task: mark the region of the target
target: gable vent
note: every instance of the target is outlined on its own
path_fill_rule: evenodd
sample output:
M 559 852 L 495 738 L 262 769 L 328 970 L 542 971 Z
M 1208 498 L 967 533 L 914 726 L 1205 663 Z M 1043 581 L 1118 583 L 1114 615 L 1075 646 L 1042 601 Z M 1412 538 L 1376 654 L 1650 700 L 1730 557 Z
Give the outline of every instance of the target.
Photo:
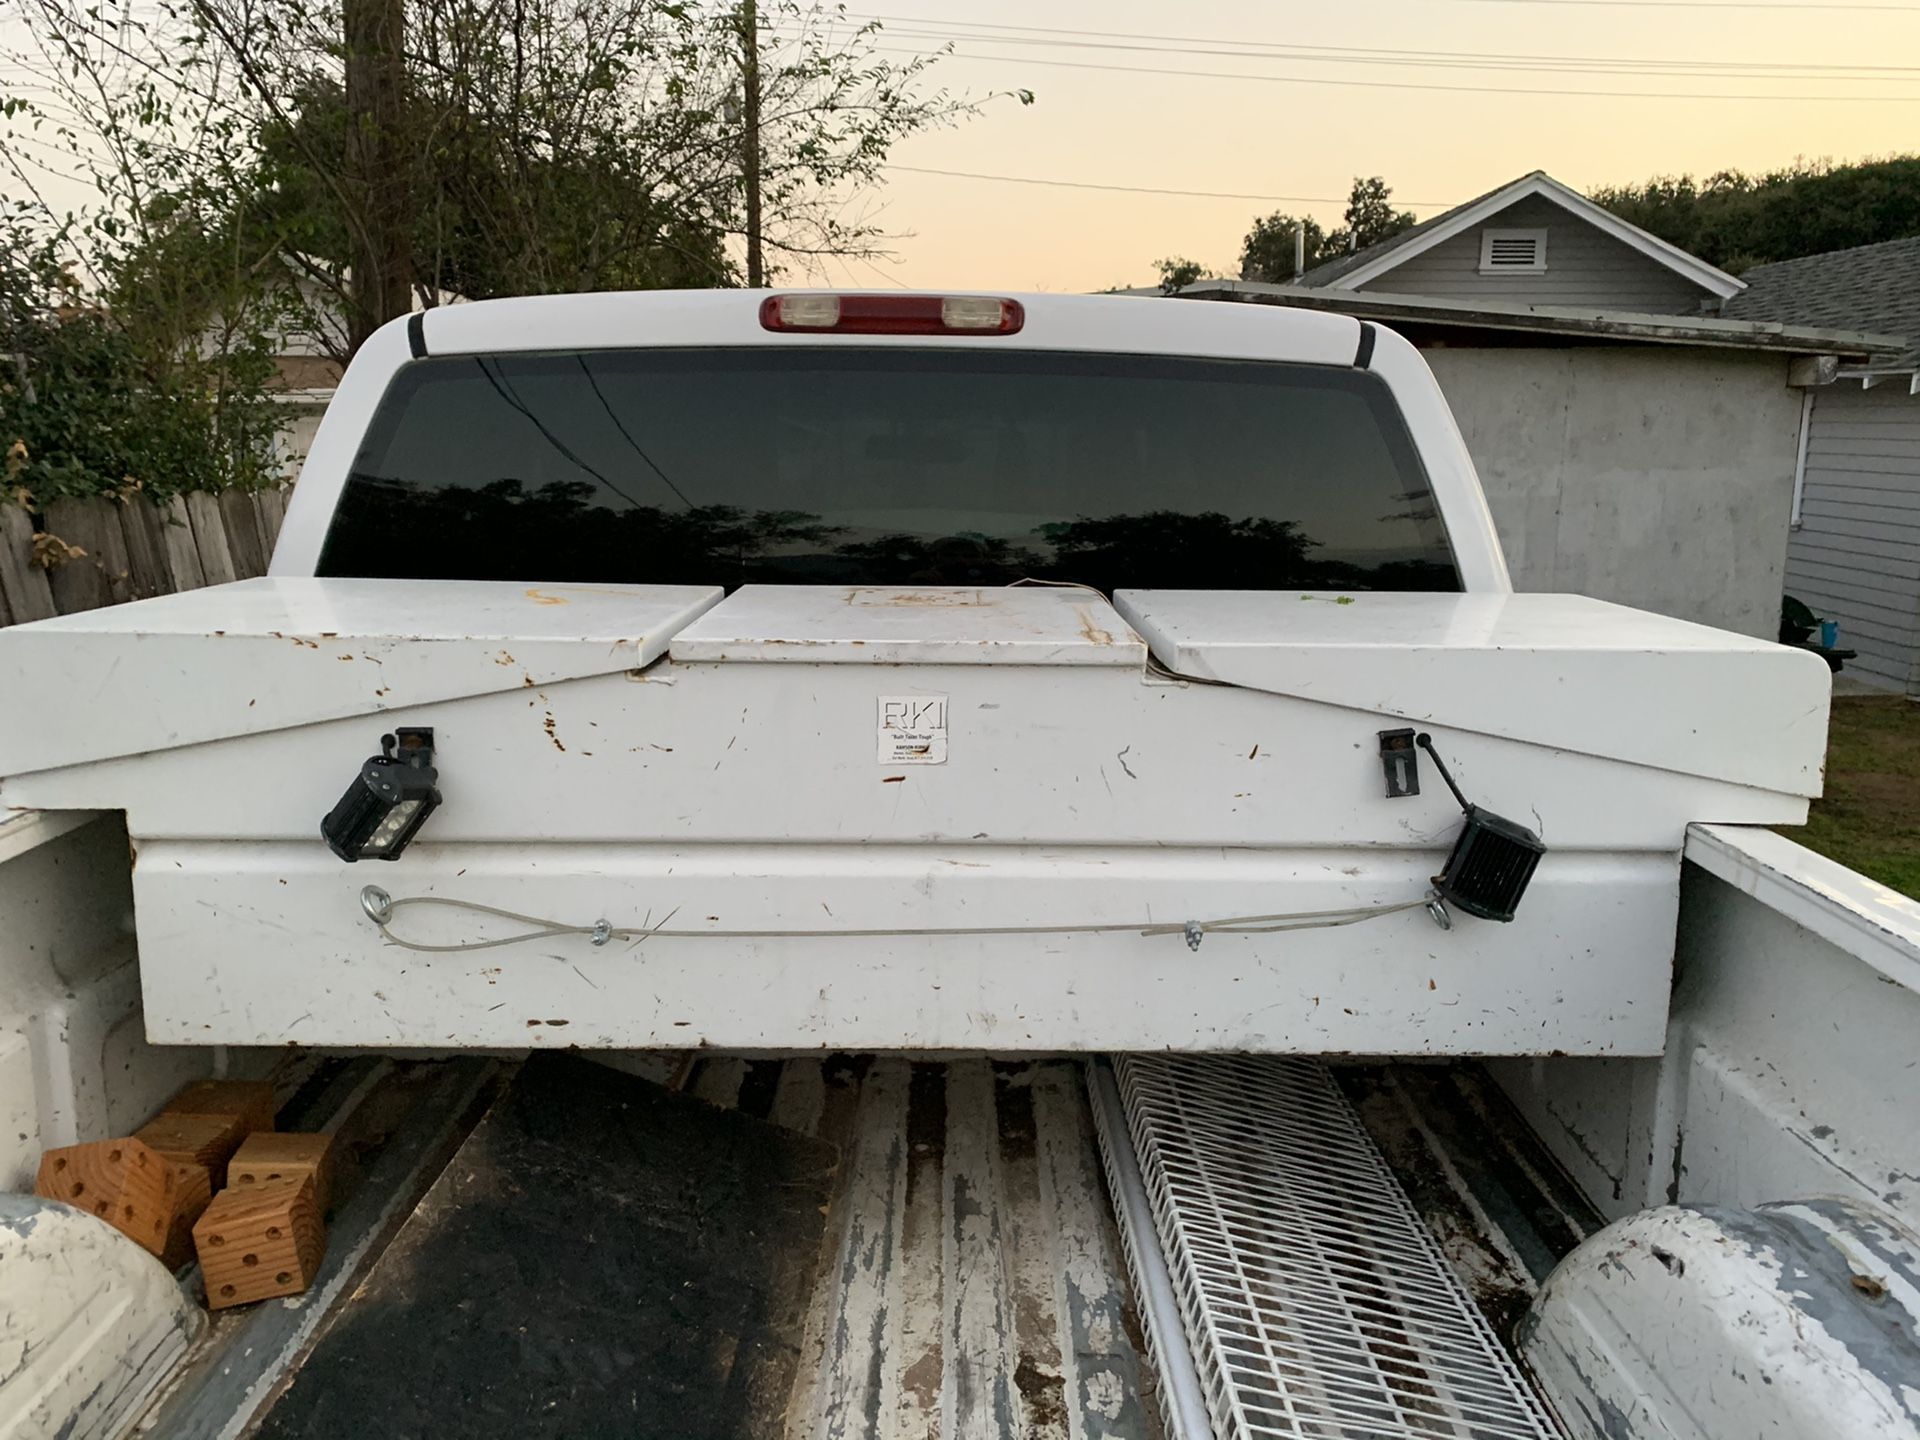
M 1481 232 L 1480 272 L 1484 274 L 1542 274 L 1547 271 L 1546 254 L 1547 231 L 1543 229 L 1488 229 Z

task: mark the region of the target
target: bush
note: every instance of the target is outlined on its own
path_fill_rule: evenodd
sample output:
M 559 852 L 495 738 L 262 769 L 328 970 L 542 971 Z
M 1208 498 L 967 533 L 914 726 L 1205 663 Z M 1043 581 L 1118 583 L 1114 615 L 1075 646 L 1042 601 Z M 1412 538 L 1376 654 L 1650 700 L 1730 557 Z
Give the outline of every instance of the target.
M 193 489 L 256 488 L 279 482 L 281 470 L 275 447 L 280 420 L 271 392 L 276 362 L 265 335 L 228 336 L 196 324 L 172 335 L 138 336 L 118 320 L 111 300 L 79 303 L 73 278 L 59 269 L 48 237 L 34 235 L 19 216 L 0 218 L 0 451 L 11 456 L 5 471 L 12 499 L 36 508 L 53 498 L 143 491 L 157 497 Z

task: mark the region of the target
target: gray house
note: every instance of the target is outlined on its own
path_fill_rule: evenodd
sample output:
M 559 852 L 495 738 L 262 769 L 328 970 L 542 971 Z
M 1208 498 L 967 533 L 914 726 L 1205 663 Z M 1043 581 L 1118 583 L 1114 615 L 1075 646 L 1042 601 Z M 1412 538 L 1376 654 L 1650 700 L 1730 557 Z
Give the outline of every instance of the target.
M 1309 271 L 1291 285 L 1206 280 L 1181 292 L 1181 298 L 1324 309 L 1385 322 L 1419 345 L 1446 395 L 1486 488 L 1494 520 L 1518 588 L 1583 593 L 1768 638 L 1777 633 L 1808 383 L 1871 361 L 1897 341 L 1853 332 L 1853 326 L 1726 316 L 1747 284 L 1618 218 L 1547 175 L 1536 171 L 1383 242 Z
M 1785 588 L 1821 616 L 1838 621 L 1842 644 L 1858 652 L 1847 672 L 1884 689 L 1920 695 L 1920 236 L 1756 267 L 1744 275 L 1748 287 L 1727 302 L 1726 313 L 1744 318 L 1887 332 L 1905 337 L 1902 354 L 1839 367 L 1832 383 L 1803 391 L 1802 443 L 1798 453 Z
M 1542 171 L 1535 171 L 1385 241 L 1307 271 L 1296 283 L 1330 291 L 1388 293 L 1553 306 L 1593 306 L 1615 311 L 1708 314 L 1744 288 L 1741 281 L 1605 210 Z

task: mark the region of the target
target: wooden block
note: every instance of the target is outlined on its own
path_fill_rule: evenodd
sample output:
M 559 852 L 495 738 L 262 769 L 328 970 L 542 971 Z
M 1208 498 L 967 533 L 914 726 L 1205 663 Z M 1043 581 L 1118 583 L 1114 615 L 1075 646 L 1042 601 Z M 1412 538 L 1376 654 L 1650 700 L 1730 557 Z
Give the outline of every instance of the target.
M 192 1228 L 212 1200 L 213 1189 L 209 1173 L 203 1166 L 187 1163 L 173 1163 L 176 1191 L 171 1217 L 160 1258 L 169 1270 L 176 1270 L 195 1258 Z
M 218 1194 L 191 1229 L 211 1310 L 302 1292 L 310 1285 L 324 1255 L 325 1235 L 311 1177 L 232 1187 Z
M 164 1111 L 135 1133 L 137 1138 L 172 1163 L 199 1166 L 208 1173 L 213 1191 L 218 1191 L 228 1184 L 228 1161 L 247 1136 L 250 1127 L 247 1116 L 231 1113 L 204 1114 Z
M 244 1140 L 229 1163 L 228 1182 L 236 1187 L 309 1177 L 313 1180 L 316 1204 L 324 1214 L 330 1197 L 332 1136 L 324 1134 L 256 1131 Z
M 67 1203 L 99 1217 L 156 1255 L 163 1254 L 183 1188 L 174 1166 L 136 1138 L 122 1138 L 53 1149 L 44 1153 L 35 1182 L 36 1195 Z
M 204 1080 L 189 1085 L 172 1098 L 161 1113 L 212 1115 L 238 1115 L 244 1117 L 246 1132 L 273 1129 L 277 1112 L 272 1086 L 265 1081 Z

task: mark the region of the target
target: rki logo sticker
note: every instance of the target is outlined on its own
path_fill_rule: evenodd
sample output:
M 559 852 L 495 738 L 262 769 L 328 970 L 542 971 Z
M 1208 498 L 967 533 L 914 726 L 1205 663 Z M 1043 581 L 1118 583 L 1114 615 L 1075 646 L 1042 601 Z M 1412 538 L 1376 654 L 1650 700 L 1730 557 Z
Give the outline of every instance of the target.
M 878 698 L 877 758 L 880 763 L 890 765 L 919 764 L 945 764 L 948 756 L 947 696 L 882 696 Z

